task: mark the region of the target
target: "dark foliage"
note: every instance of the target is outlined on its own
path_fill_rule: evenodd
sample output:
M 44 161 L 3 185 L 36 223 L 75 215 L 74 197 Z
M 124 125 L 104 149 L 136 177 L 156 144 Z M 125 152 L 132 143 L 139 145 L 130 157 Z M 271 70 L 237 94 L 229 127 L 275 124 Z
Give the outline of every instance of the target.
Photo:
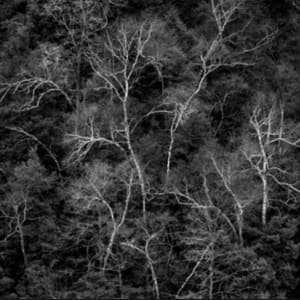
M 0 1 L 0 299 L 106 299 L 110 298 L 263 299 L 291 299 L 298 296 L 300 288 L 300 174 L 299 147 L 300 85 L 300 5 L 298 1 L 218 0 L 45 0 Z

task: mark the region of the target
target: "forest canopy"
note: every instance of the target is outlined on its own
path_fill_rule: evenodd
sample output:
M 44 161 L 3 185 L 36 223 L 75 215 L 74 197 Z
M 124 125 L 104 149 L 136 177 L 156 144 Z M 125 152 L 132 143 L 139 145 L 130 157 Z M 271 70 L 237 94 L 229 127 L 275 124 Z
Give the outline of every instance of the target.
M 248 299 L 296 298 L 300 291 L 300 160 L 300 101 L 300 3 L 296 0 L 65 0 L 0 0 L 0 296 L 6 299 L 105 299 L 109 298 Z

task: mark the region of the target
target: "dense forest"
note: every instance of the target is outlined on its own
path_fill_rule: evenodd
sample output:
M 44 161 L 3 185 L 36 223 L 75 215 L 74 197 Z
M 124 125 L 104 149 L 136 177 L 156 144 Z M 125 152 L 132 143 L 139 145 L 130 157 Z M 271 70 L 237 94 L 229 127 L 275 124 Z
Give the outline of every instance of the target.
M 251 299 L 297 298 L 300 293 L 300 40 L 300 0 L 0 0 L 0 299 L 102 299 L 106 298 Z

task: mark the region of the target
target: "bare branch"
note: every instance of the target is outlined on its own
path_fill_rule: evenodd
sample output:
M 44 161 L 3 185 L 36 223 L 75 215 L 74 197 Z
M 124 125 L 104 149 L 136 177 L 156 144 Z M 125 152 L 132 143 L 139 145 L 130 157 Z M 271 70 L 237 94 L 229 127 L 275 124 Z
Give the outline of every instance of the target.
M 170 171 L 170 163 L 173 149 L 175 133 L 183 120 L 194 100 L 204 87 L 206 79 L 209 75 L 221 67 L 228 67 L 233 68 L 239 66 L 251 66 L 255 64 L 255 62 L 245 60 L 246 55 L 254 52 L 271 41 L 274 37 L 274 33 L 267 33 L 263 38 L 258 41 L 256 45 L 250 48 L 243 47 L 241 50 L 228 54 L 222 54 L 221 49 L 226 48 L 225 43 L 228 43 L 238 36 L 243 34 L 244 30 L 250 25 L 250 20 L 238 30 L 234 32 L 224 35 L 225 29 L 232 21 L 235 14 L 243 8 L 244 0 L 229 1 L 229 0 L 210 0 L 212 16 L 217 27 L 217 34 L 211 41 L 205 52 L 200 54 L 199 66 L 201 66 L 201 70 L 199 76 L 195 89 L 193 91 L 180 108 L 179 111 L 177 106 L 174 110 L 174 115 L 170 129 L 170 139 L 167 157 L 166 182 L 168 182 Z
M 277 142 L 282 142 L 287 144 L 291 146 L 300 147 L 300 139 L 297 140 L 293 142 L 285 138 L 279 137 L 271 140 L 270 141 L 268 144 L 271 144 Z
M 194 275 L 198 268 L 202 262 L 204 258 L 209 251 L 211 246 L 212 246 L 213 242 L 213 240 L 202 252 L 202 254 L 198 261 L 193 268 L 191 272 L 187 277 L 177 292 L 175 297 L 178 299 L 180 299 L 180 295 L 183 290 L 187 284 Z
M 126 216 L 128 211 L 129 203 L 131 198 L 131 194 L 133 182 L 133 173 L 131 172 L 129 183 L 126 183 L 127 193 L 125 201 L 125 205 L 122 214 L 121 218 L 119 222 L 116 221 L 113 209 L 110 204 L 106 201 L 102 194 L 92 181 L 90 181 L 90 184 L 98 196 L 99 198 L 107 208 L 109 212 L 113 227 L 110 237 L 109 243 L 106 249 L 106 254 L 104 258 L 103 267 L 103 272 L 105 273 L 108 263 L 109 259 L 112 254 L 112 248 L 114 244 L 115 240 L 116 237 L 120 229 L 123 225 L 126 219 Z
M 219 167 L 214 157 L 212 155 L 210 158 L 212 161 L 215 168 L 217 172 L 221 178 L 226 189 L 230 194 L 233 198 L 236 210 L 236 217 L 238 226 L 239 238 L 242 245 L 243 243 L 243 219 L 244 209 L 240 199 L 238 197 L 234 192 L 231 187 L 230 184 L 230 172 L 229 168 L 226 176 L 224 170 Z
M 146 201 L 147 193 L 143 170 L 141 163 L 133 147 L 131 139 L 131 133 L 132 133 L 128 108 L 128 103 L 130 99 L 130 92 L 132 85 L 137 79 L 137 73 L 148 64 L 151 59 L 145 55 L 145 49 L 151 37 L 152 30 L 152 24 L 143 23 L 133 32 L 122 25 L 114 40 L 107 33 L 105 47 L 111 57 L 108 61 L 103 61 L 100 57 L 96 48 L 91 46 L 86 55 L 87 60 L 89 61 L 96 76 L 98 76 L 113 93 L 120 102 L 123 114 L 123 119 L 121 123 L 122 128 L 118 131 L 125 140 L 130 157 L 139 179 L 142 198 L 143 209 L 143 216 L 146 223 Z M 134 44 L 136 48 L 135 51 L 131 51 Z M 87 148 L 85 154 L 91 149 Z
M 283 182 L 277 179 L 273 174 L 269 173 L 268 172 L 267 176 L 271 177 L 275 182 L 281 186 L 283 186 L 294 191 L 298 193 L 300 193 L 300 189 L 298 189 L 292 184 L 291 183 Z
M 207 179 L 205 175 L 202 175 L 203 181 L 203 186 L 206 197 L 209 203 L 224 219 L 227 222 L 233 233 L 236 238 L 239 239 L 239 237 L 237 231 L 231 221 L 226 214 L 222 211 L 218 207 L 214 205 L 211 198 L 209 189 L 207 183 Z
M 62 94 L 69 104 L 72 104 L 72 100 L 69 96 L 58 84 L 51 80 L 38 77 L 31 77 L 29 78 L 7 84 L 6 83 L 6 87 L 0 100 L 0 104 L 11 91 L 13 94 L 20 93 L 30 94 L 30 100 L 23 105 L 20 110 L 23 111 L 38 108 L 42 100 L 47 94 L 54 93 L 58 93 Z
M 131 242 L 120 243 L 123 245 L 131 248 L 137 251 L 145 256 L 147 260 L 148 265 L 150 269 L 154 287 L 156 300 L 160 298 L 160 294 L 157 276 L 155 270 L 153 261 L 149 252 L 149 248 L 151 241 L 158 237 L 158 233 L 151 234 L 153 235 L 148 234 L 148 238 L 146 241 L 144 248 L 141 248 L 135 245 Z
M 61 168 L 59 163 L 54 155 L 50 149 L 42 142 L 35 136 L 27 132 L 21 128 L 17 127 L 5 127 L 8 129 L 12 131 L 14 131 L 22 134 L 32 139 L 36 142 L 42 147 L 43 147 L 54 162 L 56 166 L 58 171 L 61 172 Z
M 252 169 L 256 171 L 261 180 L 263 189 L 262 212 L 262 222 L 264 226 L 266 223 L 266 216 L 269 205 L 269 188 L 268 177 L 272 178 L 276 183 L 298 193 L 299 191 L 293 184 L 286 182 L 281 182 L 276 176 L 271 173 L 273 171 L 279 172 L 281 174 L 288 174 L 288 172 L 274 165 L 272 158 L 277 151 L 282 154 L 281 144 L 278 149 L 271 145 L 277 142 L 286 144 L 291 146 L 300 147 L 300 139 L 293 142 L 282 136 L 284 135 L 283 129 L 284 125 L 283 121 L 284 115 L 283 107 L 281 106 L 279 112 L 272 107 L 265 116 L 260 106 L 258 104 L 254 109 L 250 119 L 250 124 L 255 133 L 254 134 L 256 141 L 258 145 L 258 149 L 253 150 L 242 150 L 242 152 L 251 165 Z M 280 127 L 277 131 L 278 124 L 275 120 L 280 113 Z
M 123 152 L 126 150 L 122 147 L 120 142 L 116 141 L 115 141 L 113 132 L 112 134 L 111 132 L 111 139 L 103 137 L 100 134 L 95 132 L 94 127 L 93 120 L 90 120 L 90 135 L 88 136 L 84 136 L 77 134 L 68 134 L 67 137 L 69 137 L 71 143 L 74 142 L 72 152 L 69 158 L 68 157 L 68 162 L 71 163 L 76 164 L 83 160 L 89 152 L 95 143 L 101 147 L 102 146 L 109 145 L 117 148 Z

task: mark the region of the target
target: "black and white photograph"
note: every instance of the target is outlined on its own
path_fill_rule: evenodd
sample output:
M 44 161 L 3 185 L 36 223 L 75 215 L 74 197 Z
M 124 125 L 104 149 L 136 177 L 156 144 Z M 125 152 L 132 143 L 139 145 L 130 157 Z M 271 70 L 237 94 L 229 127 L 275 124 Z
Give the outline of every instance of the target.
M 0 0 L 0 299 L 300 299 L 300 0 Z

